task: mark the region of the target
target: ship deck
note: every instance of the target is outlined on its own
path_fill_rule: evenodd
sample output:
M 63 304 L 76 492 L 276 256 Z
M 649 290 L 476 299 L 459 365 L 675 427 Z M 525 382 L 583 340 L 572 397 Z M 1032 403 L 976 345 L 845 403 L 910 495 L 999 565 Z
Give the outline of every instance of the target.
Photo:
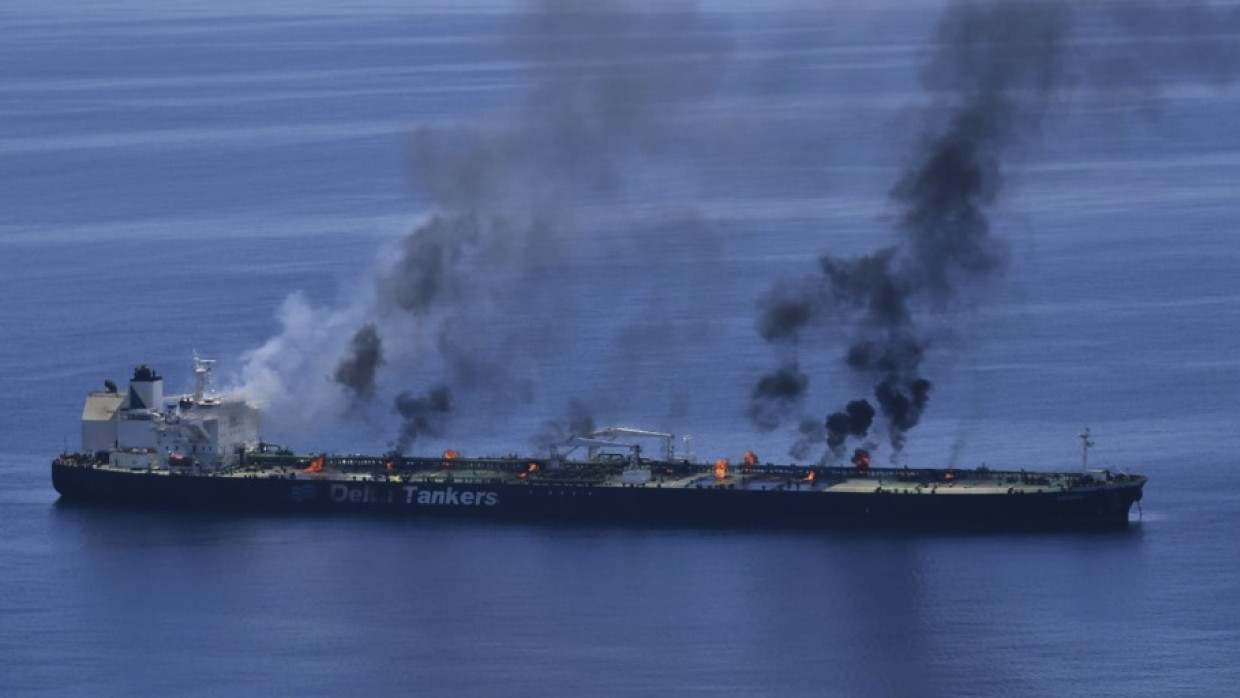
M 381 482 L 435 484 L 495 484 L 570 487 L 635 487 L 685 489 L 721 489 L 767 491 L 965 495 L 996 494 L 1031 494 L 1099 487 L 1114 479 L 1125 481 L 1127 476 L 1102 472 L 1094 474 L 979 470 L 880 469 L 868 471 L 849 468 L 811 468 L 799 466 L 757 466 L 749 472 L 737 472 L 718 477 L 711 466 L 695 465 L 692 472 L 655 475 L 646 483 L 626 485 L 618 468 L 601 468 L 594 464 L 576 464 L 576 468 L 562 472 L 514 472 L 512 468 L 473 467 L 412 469 L 398 472 L 326 468 L 312 473 L 303 468 L 286 466 L 241 468 L 218 473 L 219 477 L 248 478 L 266 477 L 347 482 Z
M 720 469 L 715 465 L 688 462 L 644 461 L 641 468 L 650 473 L 648 482 L 625 482 L 625 461 L 565 461 L 556 465 L 545 460 L 509 457 L 472 459 L 389 459 L 359 456 L 306 456 L 257 454 L 249 456 L 237 467 L 213 471 L 170 469 L 136 471 L 156 475 L 177 475 L 237 479 L 279 479 L 335 482 L 482 485 L 513 485 L 539 487 L 714 489 L 753 491 L 967 495 L 1028 494 L 1076 491 L 1128 484 L 1142 477 L 1106 472 L 1061 472 L 946 469 L 815 467 L 792 465 L 731 466 Z M 67 464 L 127 472 L 135 471 L 103 463 L 84 456 L 65 455 L 60 459 Z

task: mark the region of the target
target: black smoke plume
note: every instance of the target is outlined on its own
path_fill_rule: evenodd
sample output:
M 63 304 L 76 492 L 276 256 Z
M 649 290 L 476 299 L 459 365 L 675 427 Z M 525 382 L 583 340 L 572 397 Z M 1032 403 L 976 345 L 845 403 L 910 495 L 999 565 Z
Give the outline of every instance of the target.
M 929 399 L 931 382 L 921 375 L 921 363 L 929 343 L 918 321 L 920 312 L 946 307 L 964 289 L 997 273 L 1006 262 L 1006 246 L 990 234 L 986 213 L 1002 188 L 1001 156 L 1011 145 L 1032 132 L 1054 91 L 1060 71 L 1061 37 L 1066 27 L 1066 10 L 1054 4 L 960 3 L 952 5 L 939 27 L 939 41 L 922 78 L 935 97 L 923 112 L 921 141 L 889 195 L 899 212 L 896 242 L 867 256 L 845 259 L 826 254 L 819 261 L 821 276 L 782 282 L 763 300 L 756 328 L 769 343 L 799 344 L 805 329 L 829 322 L 854 337 L 843 358 L 850 369 L 870 380 L 895 453 L 903 449 L 906 433 L 918 424 Z M 840 453 L 848 436 L 862 436 L 870 428 L 859 399 L 826 419 L 827 442 L 833 452 Z M 788 392 L 776 395 L 785 403 L 772 402 L 772 392 L 762 389 L 788 372 L 787 364 L 759 380 L 749 412 L 764 429 L 774 426 L 770 417 L 787 415 Z M 807 387 L 808 377 L 796 385 L 799 398 Z
M 844 443 L 849 436 L 860 438 L 865 437 L 872 424 L 875 414 L 875 410 L 867 400 L 854 400 L 848 404 L 843 411 L 831 414 L 826 419 L 825 426 L 827 434 L 826 439 L 829 449 L 838 456 L 842 458 Z
M 821 446 L 827 439 L 827 433 L 824 422 L 819 419 L 803 419 L 798 426 L 799 437 L 795 440 L 789 451 L 790 456 L 798 461 L 814 458 L 816 451 L 821 456 L 819 450 Z M 819 458 L 820 461 L 825 461 L 825 458 Z
M 383 363 L 382 342 L 374 323 L 366 323 L 354 334 L 347 354 L 338 365 L 333 375 L 334 380 L 348 388 L 359 398 L 369 400 L 373 395 L 376 387 L 375 380 L 376 371 Z
M 697 29 L 700 19 L 686 6 L 646 11 L 622 2 L 574 3 L 545 0 L 516 20 L 508 44 L 525 73 L 517 83 L 526 91 L 506 116 L 453 128 L 422 129 L 411 136 L 411 176 L 418 191 L 428 198 L 436 213 L 399 243 L 393 262 L 375 276 L 374 305 L 355 321 L 352 340 L 333 378 L 359 399 L 373 397 L 376 373 L 385 360 L 406 385 L 418 385 L 431 371 L 461 401 L 482 390 L 489 404 L 530 402 L 536 387 L 509 367 L 513 355 L 529 357 L 549 348 L 568 330 L 566 322 L 549 323 L 537 349 L 528 347 L 530 330 L 505 324 L 513 304 L 532 303 L 540 296 L 504 285 L 523 282 L 531 266 L 555 261 L 580 241 L 571 221 L 578 205 L 606 199 L 624 185 L 626 175 L 641 158 L 662 153 L 681 142 L 682 116 L 711 91 L 726 46 Z M 405 444 L 447 420 L 451 405 L 447 399 L 426 404 L 403 392 L 396 402 L 397 413 L 407 422 L 400 438 Z
M 934 311 L 943 309 L 1001 272 L 1007 262 L 1007 245 L 992 235 L 987 216 L 1004 187 L 1004 162 L 1016 145 L 1035 140 L 1045 111 L 1061 97 L 1061 86 L 1070 73 L 1072 87 L 1101 99 L 1114 89 L 1154 89 L 1193 74 L 1222 84 L 1232 81 L 1240 64 L 1240 42 L 1235 41 L 1240 9 L 1201 2 L 1134 1 L 1093 5 L 1054 1 L 995 0 L 990 2 L 951 2 L 938 27 L 937 41 L 921 76 L 930 97 L 921 114 L 919 144 L 889 194 L 898 212 L 896 242 L 867 256 L 846 259 L 827 254 L 820 259 L 821 276 L 780 282 L 763 301 L 756 329 L 786 355 L 788 346 L 800 343 L 807 328 L 831 323 L 853 336 L 844 363 L 871 383 L 895 453 L 904 447 L 907 432 L 918 424 L 930 398 L 931 382 L 920 373 Z M 750 413 L 761 427 L 772 428 L 771 416 L 787 416 L 787 404 L 772 406 L 767 392 L 755 389 Z M 828 440 L 835 450 L 844 434 L 842 412 L 828 417 Z M 787 371 L 786 362 L 758 384 Z M 1090 33 L 1072 36 L 1074 25 Z M 797 449 L 806 444 L 804 425 Z
M 752 421 L 764 429 L 774 429 L 790 411 L 794 409 L 808 385 L 809 377 L 800 371 L 795 364 L 790 364 L 761 378 L 753 390 L 749 415 Z
M 428 391 L 425 395 L 417 396 L 407 391 L 397 395 L 393 403 L 396 411 L 402 418 L 403 422 L 395 448 L 398 453 L 403 453 L 421 436 L 437 436 L 441 434 L 446 419 L 451 409 L 451 393 L 447 387 L 437 386 Z
M 578 399 L 571 399 L 568 406 L 568 415 L 563 419 L 546 421 L 534 439 L 536 447 L 546 450 L 562 445 L 574 437 L 587 436 L 595 430 L 595 421 L 587 405 Z
M 445 298 L 454 288 L 450 273 L 471 245 L 477 242 L 479 234 L 478 220 L 472 215 L 436 215 L 410 235 L 401 240 L 399 257 L 377 282 L 384 292 L 382 297 L 405 313 L 417 315 L 425 312 L 436 305 L 452 299 Z

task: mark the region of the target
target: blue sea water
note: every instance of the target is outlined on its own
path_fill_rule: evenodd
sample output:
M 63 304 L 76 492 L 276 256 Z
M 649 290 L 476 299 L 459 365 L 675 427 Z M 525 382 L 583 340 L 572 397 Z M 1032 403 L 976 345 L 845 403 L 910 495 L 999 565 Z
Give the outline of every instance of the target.
M 281 309 L 295 293 L 311 308 L 347 308 L 437 203 L 411 152 L 419 136 L 514 122 L 538 139 L 542 80 L 570 78 L 587 63 L 537 63 L 556 13 L 525 4 L 231 4 L 6 2 L 0 18 L 0 388 L 0 673 L 3 695 L 461 695 L 1230 696 L 1240 682 L 1240 507 L 1236 415 L 1240 413 L 1240 223 L 1237 88 L 1228 75 L 1141 65 L 1102 90 L 1081 67 L 1036 131 L 1004 157 L 1004 186 L 989 214 L 1009 253 L 1005 272 L 937 312 L 924 372 L 936 383 L 924 421 L 908 435 L 907 463 L 1077 468 L 1081 427 L 1095 435 L 1092 464 L 1151 476 L 1130 531 L 1101 534 L 974 536 L 544 527 L 327 518 L 231 517 L 71 508 L 57 503 L 46 466 L 53 454 L 76 447 L 82 394 L 144 362 L 160 368 L 173 390 L 188 388 L 188 358 L 195 349 L 236 380 L 250 352 L 282 332 Z M 560 200 L 559 246 L 532 256 L 536 263 L 463 270 L 477 287 L 521 292 L 473 336 L 502 339 L 503 388 L 477 399 L 424 448 L 525 449 L 542 422 L 562 418 L 565 398 L 584 397 L 602 420 L 693 434 L 693 449 L 712 459 L 750 447 L 783 461 L 796 429 L 761 432 L 745 418 L 750 388 L 775 356 L 753 329 L 760 297 L 780 279 L 813 275 L 819 254 L 862 255 L 893 240 L 890 191 L 915 140 L 921 105 L 932 101 L 919 82 L 944 6 L 912 0 L 869 7 L 686 8 L 645 25 L 649 56 L 694 68 L 670 91 L 631 96 L 673 125 L 603 153 L 581 170 L 607 180 Z M 392 417 L 375 411 L 312 429 L 273 419 L 266 435 L 310 449 L 383 450 L 395 439 Z M 848 333 L 823 331 L 800 347 L 817 411 L 837 409 L 858 387 L 837 365 Z M 386 392 L 425 386 L 424 374 L 381 373 Z M 618 58 L 596 35 L 573 58 Z M 551 157 L 533 180 L 561 186 L 563 178 Z M 1100 26 L 1085 44 L 1124 39 Z

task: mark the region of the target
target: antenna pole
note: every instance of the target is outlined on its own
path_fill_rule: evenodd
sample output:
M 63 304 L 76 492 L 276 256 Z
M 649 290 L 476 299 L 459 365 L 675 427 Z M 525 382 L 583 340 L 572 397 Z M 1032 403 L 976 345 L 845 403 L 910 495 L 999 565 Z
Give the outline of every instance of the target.
M 1086 426 L 1083 432 L 1078 435 L 1081 439 L 1083 443 L 1083 473 L 1088 473 L 1088 456 L 1089 450 L 1095 443 L 1090 439 L 1090 430 L 1088 426 Z

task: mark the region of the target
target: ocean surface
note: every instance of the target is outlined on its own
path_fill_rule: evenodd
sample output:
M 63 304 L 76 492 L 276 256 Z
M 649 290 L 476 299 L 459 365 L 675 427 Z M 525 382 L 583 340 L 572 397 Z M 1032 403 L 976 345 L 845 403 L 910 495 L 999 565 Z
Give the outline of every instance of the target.
M 190 356 L 215 358 L 218 390 L 252 388 L 271 402 L 263 437 L 307 451 L 382 451 L 399 441 L 393 396 L 451 381 L 456 399 L 446 421 L 412 438 L 411 451 L 456 448 L 468 455 L 531 450 L 577 406 L 597 421 L 686 433 L 700 456 L 792 461 L 796 417 L 764 430 L 748 418 L 753 385 L 792 354 L 811 382 L 798 410 L 818 419 L 869 389 L 841 360 L 863 321 L 845 317 L 815 326 L 796 346 L 767 344 L 754 326 L 773 287 L 819 278 L 819 257 L 852 258 L 898 242 L 902 211 L 890 193 L 951 104 L 960 76 L 1005 66 L 978 53 L 955 67 L 937 62 L 955 6 L 936 2 L 731 4 L 614 6 L 602 17 L 564 11 L 557 3 L 8 2 L 0 10 L 0 545 L 0 694 L 8 696 L 310 695 L 1230 696 L 1240 684 L 1240 243 L 1240 142 L 1235 23 L 1177 15 L 1071 17 L 1055 62 L 1057 85 L 991 154 L 995 183 L 979 201 L 1004 263 L 939 299 L 916 302 L 931 400 L 898 454 L 880 433 L 877 456 L 915 465 L 1081 468 L 1081 429 L 1093 434 L 1090 465 L 1151 476 L 1129 530 L 1102 534 L 956 535 L 526 526 L 340 518 L 187 515 L 64 506 L 50 486 L 49 459 L 77 447 L 83 395 L 150 363 L 174 392 L 190 390 Z M 487 221 L 480 238 L 442 256 L 442 277 L 397 265 L 434 217 L 468 211 Z M 371 396 L 344 392 L 330 372 L 364 322 L 377 322 L 385 354 Z M 402 315 L 386 295 L 404 272 L 443 282 L 431 307 Z

